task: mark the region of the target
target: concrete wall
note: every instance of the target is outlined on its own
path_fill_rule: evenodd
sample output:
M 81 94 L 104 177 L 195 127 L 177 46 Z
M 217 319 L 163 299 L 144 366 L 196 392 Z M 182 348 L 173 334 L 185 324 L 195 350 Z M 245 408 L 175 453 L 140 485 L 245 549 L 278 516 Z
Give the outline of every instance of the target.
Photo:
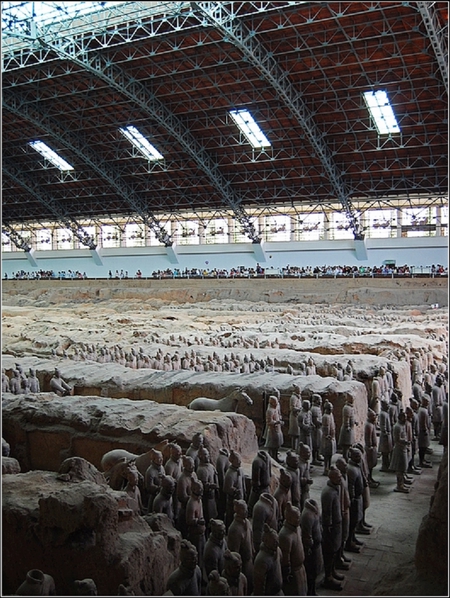
M 69 270 L 84 272 L 91 278 L 106 278 L 109 270 L 127 270 L 131 278 L 139 268 L 144 276 L 151 276 L 153 271 L 178 268 L 182 271 L 186 268 L 229 269 L 239 266 L 254 267 L 258 261 L 265 268 L 281 268 L 288 265 L 297 266 L 349 265 L 378 266 L 385 260 L 395 260 L 397 265 L 407 264 L 411 266 L 423 267 L 438 263 L 448 267 L 448 237 L 422 237 L 416 238 L 371 239 L 365 241 L 365 254 L 356 253 L 354 240 L 264 243 L 262 249 L 250 243 L 180 246 L 175 247 L 176 259 L 171 251 L 167 251 L 164 247 L 148 247 L 99 249 L 100 261 L 90 249 L 59 251 L 35 251 L 29 260 L 23 251 L 3 252 L 2 257 L 2 273 L 10 276 L 19 270 L 31 272 L 41 269 L 58 271 Z

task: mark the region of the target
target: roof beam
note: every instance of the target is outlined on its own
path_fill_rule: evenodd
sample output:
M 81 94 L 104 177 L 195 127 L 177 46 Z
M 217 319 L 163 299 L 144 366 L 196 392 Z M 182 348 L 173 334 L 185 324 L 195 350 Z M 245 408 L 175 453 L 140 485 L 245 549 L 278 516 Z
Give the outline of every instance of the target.
M 173 242 L 166 230 L 161 226 L 159 220 L 127 183 L 123 181 L 114 168 L 109 165 L 98 153 L 91 150 L 88 144 L 81 137 L 68 130 L 57 121 L 44 112 L 42 103 L 28 103 L 16 92 L 12 93 L 4 89 L 3 100 L 3 108 L 31 122 L 54 138 L 77 155 L 82 161 L 88 165 L 113 187 L 120 197 L 122 197 L 154 232 L 157 239 L 167 247 Z
M 448 95 L 448 50 L 446 45 L 448 33 L 448 25 L 444 26 L 439 26 L 439 16 L 435 8 L 436 2 L 422 1 L 418 1 L 417 6 L 420 13 L 436 57 L 445 87 Z
M 61 207 L 60 203 L 52 199 L 42 190 L 38 184 L 31 181 L 29 177 L 25 179 L 18 168 L 3 159 L 2 164 L 2 172 L 23 188 L 40 202 L 47 207 L 66 228 L 70 229 L 82 244 L 93 250 L 97 248 L 94 240 L 83 228 L 80 224 Z
M 235 45 L 243 54 L 262 74 L 275 90 L 279 97 L 301 125 L 324 168 L 338 198 L 343 206 L 354 235 L 355 239 L 363 239 L 363 234 L 355 212 L 349 198 L 349 194 L 333 161 L 327 146 L 323 139 L 323 135 L 314 122 L 314 116 L 310 111 L 299 93 L 289 81 L 289 74 L 282 69 L 274 58 L 255 37 L 254 32 L 250 31 L 242 22 L 238 20 L 233 12 L 233 2 L 191 2 L 193 8 L 202 13 L 208 22 L 222 32 L 224 40 Z
M 253 224 L 241 204 L 241 200 L 236 197 L 231 185 L 220 172 L 217 164 L 210 158 L 205 149 L 196 139 L 178 117 L 169 110 L 164 103 L 148 90 L 146 86 L 129 76 L 119 67 L 113 64 L 108 58 L 98 53 L 93 56 L 87 52 L 80 51 L 76 41 L 66 38 L 66 43 L 51 44 L 40 37 L 35 41 L 46 47 L 51 47 L 60 57 L 75 63 L 97 76 L 131 100 L 174 137 L 208 177 L 214 187 L 221 195 L 225 204 L 231 207 L 243 229 L 252 241 L 256 243 L 260 242 L 260 238 Z

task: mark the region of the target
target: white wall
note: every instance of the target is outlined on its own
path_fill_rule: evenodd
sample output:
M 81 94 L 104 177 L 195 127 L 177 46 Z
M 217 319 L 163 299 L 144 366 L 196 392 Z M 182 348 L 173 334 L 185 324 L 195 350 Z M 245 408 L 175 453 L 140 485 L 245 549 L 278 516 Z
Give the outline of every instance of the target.
M 384 260 L 395 260 L 397 265 L 428 266 L 438 263 L 448 267 L 448 237 L 421 237 L 415 238 L 369 239 L 365 241 L 367 259 L 358 259 L 353 240 L 267 243 L 263 245 L 264 257 L 253 243 L 180 246 L 175 247 L 178 263 L 172 262 L 169 254 L 164 247 L 151 247 L 100 249 L 102 265 L 97 265 L 90 250 L 36 251 L 32 254 L 37 266 L 32 265 L 23 251 L 2 252 L 2 277 L 6 274 L 10 276 L 19 270 L 30 272 L 41 270 L 66 271 L 70 270 L 85 272 L 89 278 L 107 278 L 109 270 L 127 270 L 130 278 L 140 269 L 144 277 L 151 276 L 153 271 L 178 268 L 183 271 L 185 268 L 228 269 L 239 266 L 254 267 L 258 261 L 265 268 L 281 268 L 287 265 L 295 266 L 352 265 L 380 266 Z

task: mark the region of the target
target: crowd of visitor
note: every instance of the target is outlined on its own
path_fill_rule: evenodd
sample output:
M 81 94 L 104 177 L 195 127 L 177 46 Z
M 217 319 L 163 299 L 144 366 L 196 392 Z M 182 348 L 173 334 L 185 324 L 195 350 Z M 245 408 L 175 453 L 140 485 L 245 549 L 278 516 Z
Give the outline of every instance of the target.
M 155 270 L 150 275 L 144 276 L 139 268 L 131 278 L 126 270 L 109 270 L 108 279 L 150 278 L 155 279 L 180 278 L 242 278 L 274 276 L 279 277 L 301 278 L 316 277 L 362 277 L 387 276 L 408 277 L 423 274 L 431 276 L 448 276 L 448 268 L 440 264 L 428 266 L 414 266 L 404 265 L 398 266 L 386 264 L 379 266 L 351 266 L 347 265 L 301 266 L 294 266 L 288 265 L 282 268 L 263 268 L 259 263 L 254 267 L 237 266 L 230 269 L 212 268 L 195 268 Z M 86 272 L 42 270 L 28 272 L 21 270 L 8 276 L 6 272 L 3 279 L 25 279 L 29 280 L 46 279 L 88 279 Z M 101 275 L 94 278 L 103 278 Z

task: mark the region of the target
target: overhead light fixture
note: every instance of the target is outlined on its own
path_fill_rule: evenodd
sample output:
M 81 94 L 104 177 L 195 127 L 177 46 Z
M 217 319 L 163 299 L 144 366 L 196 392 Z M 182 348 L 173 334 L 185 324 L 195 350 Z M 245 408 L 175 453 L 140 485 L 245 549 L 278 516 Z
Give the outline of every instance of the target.
M 119 129 L 124 136 L 131 142 L 134 147 L 140 151 L 143 156 L 149 160 L 154 161 L 160 160 L 164 159 L 163 155 L 159 153 L 157 149 L 144 137 L 136 127 L 131 125 L 124 128 Z
M 239 110 L 231 110 L 230 113 L 231 117 L 253 147 L 258 148 L 270 147 L 271 144 L 253 118 L 249 111 L 245 109 Z
M 34 149 L 55 166 L 62 171 L 70 171 L 75 168 L 62 158 L 48 146 L 43 142 L 38 140 L 28 143 Z
M 380 134 L 400 133 L 400 129 L 388 98 L 387 93 L 383 90 L 379 90 L 377 91 L 368 91 L 363 93 L 363 96 L 369 111 L 372 117 L 378 132 Z

